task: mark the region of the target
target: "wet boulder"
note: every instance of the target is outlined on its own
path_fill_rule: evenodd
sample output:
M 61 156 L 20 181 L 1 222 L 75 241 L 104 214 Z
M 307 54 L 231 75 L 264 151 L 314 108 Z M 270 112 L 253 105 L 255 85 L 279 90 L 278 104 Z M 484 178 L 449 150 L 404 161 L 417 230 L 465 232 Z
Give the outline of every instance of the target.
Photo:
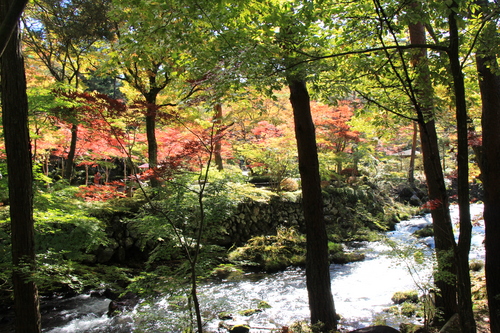
M 127 310 L 131 310 L 139 303 L 139 299 L 136 293 L 128 292 L 126 294 L 111 301 L 108 307 L 108 311 L 107 313 L 108 317 L 112 317 L 117 315 Z
M 388 326 L 370 326 L 372 327 L 368 327 L 360 329 L 353 331 L 350 332 L 352 333 L 400 333 L 400 331 Z
M 250 329 L 251 328 L 247 325 L 235 325 L 228 331 L 231 333 L 249 333 Z

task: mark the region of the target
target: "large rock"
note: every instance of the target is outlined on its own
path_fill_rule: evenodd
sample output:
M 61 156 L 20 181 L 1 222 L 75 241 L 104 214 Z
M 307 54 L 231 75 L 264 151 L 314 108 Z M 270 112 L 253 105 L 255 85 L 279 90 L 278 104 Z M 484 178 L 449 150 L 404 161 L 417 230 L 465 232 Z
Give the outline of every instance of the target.
M 108 314 L 107 312 L 108 317 L 112 317 L 118 315 L 124 311 L 130 311 L 139 303 L 139 299 L 136 293 L 128 292 L 123 296 L 118 298 L 111 301 L 108 307 Z
M 248 333 L 250 331 L 250 327 L 247 325 L 235 325 L 228 331 L 231 333 Z
M 441 329 L 439 332 L 440 333 L 461 333 L 460 322 L 458 314 L 454 314 L 449 320 Z
M 400 333 L 400 331 L 388 326 L 370 326 L 372 327 L 368 327 L 356 330 L 351 332 L 352 333 Z

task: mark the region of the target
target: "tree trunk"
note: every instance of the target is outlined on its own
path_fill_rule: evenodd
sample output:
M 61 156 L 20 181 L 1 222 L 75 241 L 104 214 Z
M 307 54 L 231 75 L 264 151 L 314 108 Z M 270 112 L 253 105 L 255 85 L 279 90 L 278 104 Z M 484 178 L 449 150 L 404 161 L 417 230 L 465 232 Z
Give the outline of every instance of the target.
M 458 3 L 453 1 L 450 8 L 449 22 L 450 44 L 448 53 L 450 60 L 450 67 L 453 80 L 455 99 L 457 130 L 457 156 L 458 178 L 458 196 L 460 231 L 458 243 L 456 250 L 458 296 L 460 324 L 463 333 L 476 333 L 476 326 L 473 310 L 469 265 L 469 255 L 471 242 L 472 226 L 470 216 L 469 183 L 468 150 L 468 119 L 465 92 L 464 78 L 460 62 L 459 45 L 459 36 L 457 22 L 457 15 Z
M 217 126 L 217 132 L 215 137 L 214 158 L 216 165 L 218 170 L 221 171 L 223 170 L 223 160 L 221 154 L 221 140 L 220 136 L 221 132 L 220 128 L 222 121 L 223 114 L 222 112 L 222 108 L 221 104 L 216 104 L 214 108 L 215 109 L 215 113 L 214 122 Z
M 458 311 L 456 297 L 457 292 L 455 283 L 456 277 L 456 269 L 454 261 L 455 243 L 451 220 L 447 193 L 440 161 L 438 140 L 434 121 L 433 90 L 429 76 L 429 69 L 427 63 L 426 49 L 422 49 L 413 57 L 413 64 L 417 67 L 418 77 L 416 81 L 416 96 L 418 100 L 415 106 L 417 112 L 420 132 L 424 169 L 426 177 L 434 232 L 436 257 L 438 262 L 438 271 L 434 276 L 435 284 L 439 291 L 436 297 L 436 309 L 441 312 L 434 319 L 436 324 L 444 323 Z M 425 26 L 420 22 L 409 25 L 411 44 L 425 44 Z
M 412 145 L 411 149 L 410 162 L 408 174 L 408 181 L 411 186 L 414 186 L 415 181 L 414 174 L 415 165 L 416 153 L 417 140 L 418 132 L 418 126 L 417 122 L 413 122 L 413 130 Z
M 148 160 L 149 168 L 155 170 L 158 165 L 158 146 L 156 136 L 156 95 L 152 96 L 146 96 L 146 100 L 150 106 L 148 106 L 148 110 L 146 116 L 146 131 L 148 146 Z M 150 181 L 152 187 L 158 187 L 160 183 L 154 170 L 154 174 Z
M 28 1 L 26 0 L 14 0 L 9 3 L 9 7 L 5 7 L 4 15 L 2 17 L 0 28 L 0 57 L 1 57 L 11 37 L 17 26 L 19 18 L 21 17 L 24 8 Z
M 492 333 L 500 333 L 500 282 L 500 243 L 498 239 L 500 232 L 500 156 L 500 132 L 497 127 L 500 122 L 500 85 L 499 66 L 495 54 L 488 54 L 487 50 L 488 46 L 493 44 L 492 39 L 498 42 L 495 23 L 489 22 L 480 41 L 480 54 L 476 55 L 476 59 L 482 103 L 482 180 L 484 188 L 484 200 L 485 244 L 486 253 L 485 268 L 486 281 L 490 319 L 490 328 Z M 486 6 L 486 1 L 482 1 L 483 6 Z
M 64 174 L 63 178 L 67 179 L 70 183 L 73 175 L 74 161 L 76 153 L 77 140 L 78 136 L 78 125 L 76 124 L 72 124 L 71 132 L 71 136 L 70 147 L 67 158 L 67 162 L 65 167 L 64 170 Z
M 295 132 L 298 150 L 299 167 L 302 183 L 303 208 L 306 225 L 307 246 L 306 263 L 306 282 L 308 293 L 312 324 L 322 323 L 321 332 L 336 331 L 337 322 L 333 298 L 331 291 L 331 284 L 329 266 L 327 237 L 323 212 L 323 202 L 320 184 L 319 166 L 314 126 L 311 114 L 309 96 L 305 81 L 295 78 L 287 78 L 290 91 L 290 99 L 294 114 Z
M 32 184 L 33 180 L 30 142 L 28 126 L 28 107 L 26 91 L 26 82 L 24 70 L 24 63 L 21 53 L 19 41 L 19 31 L 16 27 L 1 59 L 1 88 L 3 123 L 7 161 L 8 180 L 10 207 L 12 255 L 13 263 L 13 276 L 15 316 L 15 322 L 16 332 L 31 333 L 41 332 L 38 291 L 36 285 L 32 278 L 35 268 L 35 254 L 33 208 L 33 193 Z M 12 1 L 6 0 L 0 0 L 0 9 L 1 21 L 5 20 L 4 16 Z
M 500 132 L 497 125 L 500 124 L 500 76 L 493 74 L 490 69 L 485 66 L 485 62 L 493 60 L 478 57 L 477 65 L 481 80 L 480 84 L 482 101 L 482 133 L 483 135 L 482 178 L 484 189 L 484 218 L 486 231 L 485 236 L 486 260 L 485 268 L 489 307 L 491 332 L 496 333 L 500 333 L 500 255 L 500 243 L 497 238 L 500 234 L 500 162 Z

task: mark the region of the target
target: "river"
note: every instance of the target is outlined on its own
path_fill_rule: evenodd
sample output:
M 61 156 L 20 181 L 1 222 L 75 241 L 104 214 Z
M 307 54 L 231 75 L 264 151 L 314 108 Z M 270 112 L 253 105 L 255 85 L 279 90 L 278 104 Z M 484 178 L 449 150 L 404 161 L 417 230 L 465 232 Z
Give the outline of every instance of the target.
M 395 292 L 415 289 L 419 286 L 424 287 L 430 282 L 433 239 L 429 238 L 416 240 L 410 233 L 431 223 L 430 214 L 398 223 L 395 231 L 387 232 L 387 239 L 396 242 L 381 241 L 375 242 L 351 244 L 351 250 L 361 250 L 366 253 L 366 260 L 340 265 L 331 265 L 332 288 L 336 309 L 342 318 L 340 324 L 342 329 L 354 329 L 368 326 L 374 323 L 374 319 L 384 320 L 387 325 L 397 328 L 403 319 L 395 316 L 385 314 L 384 310 L 392 305 L 391 298 Z M 282 272 L 271 274 L 248 274 L 239 280 L 208 283 L 200 286 L 199 291 L 202 309 L 207 320 L 207 330 L 213 332 L 225 332 L 218 327 L 221 320 L 216 318 L 218 313 L 227 312 L 233 314 L 233 319 L 225 321 L 227 325 L 242 323 L 250 325 L 252 333 L 263 333 L 299 321 L 308 321 L 309 313 L 304 269 L 292 268 Z M 57 333 L 110 332 L 116 333 L 127 332 L 181 332 L 179 326 L 183 326 L 186 318 L 179 317 L 179 313 L 172 309 L 172 300 L 161 296 L 153 302 L 141 305 L 117 318 L 107 318 L 106 313 L 109 300 L 82 295 L 69 300 L 54 300 L 54 311 L 50 311 L 50 304 L 44 305 L 47 310 L 44 332 Z M 480 218 L 482 214 L 482 205 L 474 203 L 471 207 L 471 215 L 474 223 L 471 254 L 469 258 L 480 260 L 484 259 L 484 249 L 482 244 L 484 236 L 484 223 Z M 237 311 L 256 308 L 260 300 L 266 301 L 271 307 L 247 317 L 239 315 Z M 411 259 L 417 251 L 424 253 L 427 265 L 420 266 L 417 272 Z M 452 206 L 451 212 L 455 223 L 458 218 L 458 207 Z M 67 309 L 61 310 L 61 302 L 67 302 L 71 304 Z M 408 253 L 399 257 L 393 254 L 396 247 L 399 254 Z

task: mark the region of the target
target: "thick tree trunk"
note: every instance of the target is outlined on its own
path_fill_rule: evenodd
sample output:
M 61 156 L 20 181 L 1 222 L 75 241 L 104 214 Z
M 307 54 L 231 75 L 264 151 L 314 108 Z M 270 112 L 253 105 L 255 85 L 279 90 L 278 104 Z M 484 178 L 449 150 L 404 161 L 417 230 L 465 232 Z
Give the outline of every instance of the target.
M 469 176 L 468 157 L 468 119 L 466 101 L 464 78 L 460 62 L 459 45 L 459 36 L 457 22 L 457 15 L 458 3 L 454 0 L 451 5 L 449 19 L 450 46 L 448 53 L 450 60 L 450 67 L 453 80 L 455 99 L 457 130 L 457 156 L 458 178 L 458 196 L 460 231 L 458 243 L 456 250 L 458 297 L 459 309 L 459 315 L 462 333 L 476 333 L 476 325 L 474 317 L 471 290 L 471 285 L 469 267 L 469 255 L 471 242 L 472 226 L 470 216 L 469 184 L 468 180 Z
M 314 125 L 312 119 L 310 107 L 310 99 L 305 82 L 299 79 L 289 78 L 290 99 L 294 114 L 295 132 L 298 150 L 299 168 L 302 184 L 303 207 L 306 224 L 307 245 L 306 264 L 306 282 L 308 293 L 312 324 L 323 323 L 322 332 L 336 331 L 337 322 L 333 298 L 331 291 L 331 284 L 329 266 L 327 237 L 323 212 L 323 203 L 320 183 L 319 166 Z
M 67 162 L 64 171 L 64 178 L 71 182 L 72 177 L 73 175 L 74 161 L 76 153 L 76 149 L 78 136 L 78 125 L 76 124 L 72 124 L 71 131 L 71 137 L 70 146 L 67 158 Z
M 484 189 L 484 202 L 485 240 L 486 258 L 485 269 L 490 319 L 491 333 L 500 333 L 500 255 L 500 243 L 498 239 L 500 232 L 500 137 L 499 125 L 500 121 L 500 78 L 498 74 L 499 67 L 495 55 L 488 55 L 486 47 L 491 44 L 492 37 L 497 39 L 495 23 L 489 23 L 481 40 L 482 48 L 481 53 L 476 56 L 477 69 L 479 74 L 479 81 L 482 103 L 482 178 Z
M 21 16 L 25 6 L 28 1 L 26 0 L 14 0 L 9 3 L 9 7 L 6 7 L 4 13 L 6 13 L 2 18 L 0 28 L 0 58 L 3 53 L 10 39 L 13 32 L 17 28 L 18 21 Z
M 500 243 L 498 238 L 500 234 L 500 147 L 500 132 L 498 127 L 500 123 L 500 76 L 494 74 L 485 66 L 485 62 L 493 60 L 478 57 L 477 65 L 481 80 L 480 84 L 482 101 L 482 135 L 483 133 L 482 177 L 484 189 L 484 217 L 486 233 L 485 235 L 486 263 L 485 269 L 486 273 L 486 280 L 490 318 L 491 332 L 496 333 L 500 333 L 500 255 Z
M 435 125 L 433 103 L 432 99 L 433 89 L 430 83 L 426 51 L 423 49 L 414 55 L 413 64 L 417 67 L 418 77 L 416 84 L 416 93 L 418 101 L 415 105 L 418 117 L 424 168 L 428 187 L 428 192 L 433 222 L 436 255 L 438 263 L 438 271 L 435 275 L 435 284 L 439 291 L 436 297 L 436 308 L 440 311 L 434 320 L 436 324 L 443 323 L 452 317 L 458 311 L 456 295 L 457 291 L 455 283 L 456 277 L 456 269 L 454 256 L 456 247 L 449 210 L 449 202 L 440 161 L 438 140 Z M 421 23 L 409 24 L 411 44 L 425 44 L 425 26 Z
M 16 332 L 31 333 L 41 332 L 38 291 L 36 285 L 32 278 L 35 267 L 35 254 L 33 208 L 32 167 L 29 132 L 28 127 L 28 106 L 26 92 L 26 84 L 23 59 L 20 50 L 18 29 L 16 27 L 1 59 L 1 87 L 3 123 L 7 161 L 9 195 L 10 205 L 12 253 L 13 263 L 13 277 Z M 7 0 L 0 0 L 0 12 L 2 22 L 11 1 Z

